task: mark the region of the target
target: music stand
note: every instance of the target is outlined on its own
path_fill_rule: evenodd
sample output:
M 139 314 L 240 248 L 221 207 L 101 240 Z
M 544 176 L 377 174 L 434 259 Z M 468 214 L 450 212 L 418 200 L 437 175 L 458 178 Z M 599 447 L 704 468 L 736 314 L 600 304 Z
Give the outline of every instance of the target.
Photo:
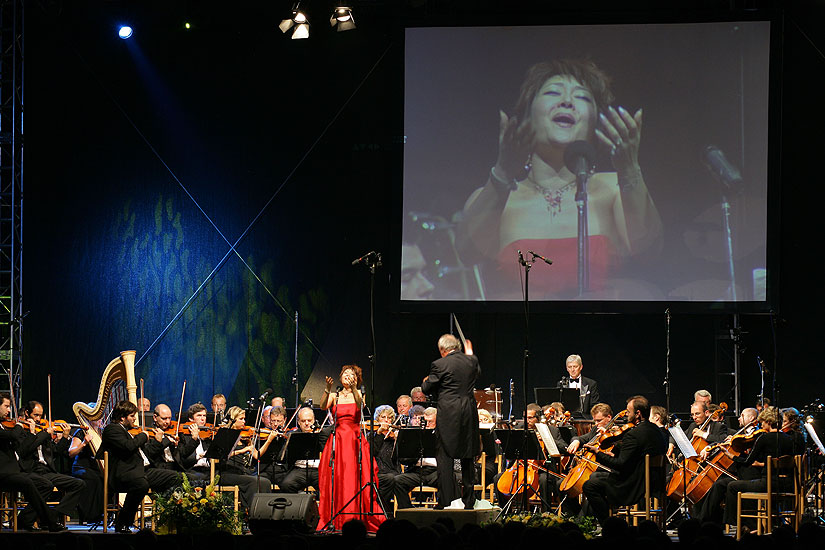
M 216 459 L 220 462 L 224 462 L 228 459 L 230 454 L 237 444 L 240 438 L 241 430 L 237 430 L 228 428 L 220 428 L 215 435 L 206 452 L 205 457 L 209 459 Z
M 410 428 L 400 428 L 397 435 L 395 447 L 395 451 L 399 460 L 417 460 L 416 465 L 425 458 L 435 458 L 437 453 L 436 446 L 436 438 L 433 430 L 412 427 Z M 423 476 L 420 476 L 420 482 L 419 491 L 423 493 Z
M 515 461 L 516 467 L 516 480 L 518 479 L 519 469 L 526 469 L 528 460 L 545 460 L 546 457 L 541 449 L 534 431 L 519 429 L 495 429 L 495 436 L 501 443 L 502 453 L 505 459 Z M 496 520 L 509 511 L 519 493 L 518 488 L 513 487 L 513 493 L 496 517 Z M 526 490 L 527 478 L 525 474 L 521 489 L 523 500 L 523 509 L 527 507 L 528 496 Z M 544 502 L 544 495 L 539 494 L 540 499 Z
M 320 442 L 319 433 L 315 432 L 306 432 L 294 431 L 289 433 L 283 446 L 279 457 L 281 462 L 291 465 L 298 460 L 318 460 L 320 451 Z M 305 492 L 308 492 L 309 482 L 309 467 L 305 467 L 305 479 L 306 483 Z
M 535 387 L 534 392 L 535 402 L 543 407 L 557 401 L 563 404 L 564 409 L 572 414 L 577 413 L 583 414 L 581 407 L 581 399 L 580 390 L 575 388 L 553 387 Z
M 668 428 L 668 430 L 682 456 L 682 466 L 683 477 L 682 498 L 680 502 L 679 507 L 671 516 L 667 518 L 666 525 L 677 513 L 682 512 L 683 516 L 689 516 L 689 508 L 687 504 L 687 487 L 688 471 L 686 467 L 687 459 L 699 456 L 687 436 L 680 426 L 676 425 Z

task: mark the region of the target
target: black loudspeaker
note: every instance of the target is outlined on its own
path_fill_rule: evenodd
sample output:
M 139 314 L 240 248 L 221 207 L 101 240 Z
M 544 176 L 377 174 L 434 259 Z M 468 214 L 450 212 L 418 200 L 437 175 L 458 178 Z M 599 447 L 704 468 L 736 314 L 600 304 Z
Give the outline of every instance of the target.
M 248 524 L 251 532 L 256 535 L 289 531 L 304 532 L 310 532 L 316 529 L 320 517 L 317 504 L 313 494 L 303 493 L 258 493 L 254 497 L 250 507 Z

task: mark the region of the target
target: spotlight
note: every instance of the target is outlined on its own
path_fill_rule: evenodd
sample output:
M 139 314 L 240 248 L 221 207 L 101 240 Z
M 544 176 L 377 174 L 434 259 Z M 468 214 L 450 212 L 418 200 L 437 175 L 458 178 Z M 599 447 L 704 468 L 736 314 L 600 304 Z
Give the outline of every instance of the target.
M 292 13 L 290 18 L 282 20 L 279 26 L 280 30 L 285 33 L 294 27 L 291 38 L 294 39 L 304 39 L 309 37 L 309 24 L 307 16 L 300 8 L 300 3 L 297 3 L 293 8 Z
M 330 18 L 330 24 L 333 28 L 337 25 L 338 32 L 354 29 L 356 26 L 354 22 L 354 18 L 350 7 L 343 6 L 339 6 L 334 9 L 331 17 Z
M 118 29 L 118 34 L 119 38 L 124 39 L 124 40 L 130 38 L 133 34 L 133 30 L 131 26 L 125 25 L 121 25 Z
M 187 21 L 187 22 L 184 23 L 184 27 L 186 30 L 190 30 L 192 27 L 191 23 Z

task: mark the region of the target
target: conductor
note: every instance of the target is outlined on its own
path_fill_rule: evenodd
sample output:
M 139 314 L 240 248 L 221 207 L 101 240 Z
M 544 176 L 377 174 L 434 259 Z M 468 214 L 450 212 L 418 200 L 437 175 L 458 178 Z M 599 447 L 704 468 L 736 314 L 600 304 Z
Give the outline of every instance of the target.
M 465 509 L 472 509 L 475 503 L 474 488 L 474 458 L 480 454 L 480 444 L 476 406 L 473 390 L 475 382 L 481 373 L 477 357 L 462 353 L 460 341 L 452 335 L 446 334 L 438 339 L 438 348 L 441 358 L 431 364 L 429 375 L 423 379 L 422 388 L 425 393 L 430 394 L 437 400 L 438 418 L 435 431 L 437 439 L 437 464 L 440 489 L 437 510 L 448 506 L 459 495 L 453 472 L 454 459 L 460 459 L 462 475 L 462 499 Z

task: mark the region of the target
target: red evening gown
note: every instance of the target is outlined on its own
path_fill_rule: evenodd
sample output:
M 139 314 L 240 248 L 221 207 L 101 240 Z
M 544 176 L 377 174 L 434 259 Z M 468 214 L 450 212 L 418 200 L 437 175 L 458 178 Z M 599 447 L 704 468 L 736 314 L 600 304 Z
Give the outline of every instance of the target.
M 333 406 L 332 415 L 337 415 L 335 438 L 334 501 L 331 505 L 331 497 L 333 488 L 330 458 L 332 452 L 333 438 L 328 439 L 324 448 L 319 467 L 320 505 L 319 505 L 320 519 L 318 529 L 324 528 L 336 512 L 333 524 L 336 530 L 340 530 L 344 523 L 352 519 L 359 519 L 366 525 L 369 532 L 376 532 L 381 523 L 386 519 L 382 512 L 375 493 L 368 486 L 342 510 L 343 506 L 358 493 L 359 489 L 370 481 L 370 467 L 374 473 L 373 479 L 377 485 L 378 468 L 375 462 L 371 460 L 368 440 L 362 439 L 362 463 L 360 481 L 358 460 L 359 434 L 361 415 L 358 406 L 354 403 Z M 372 515 L 359 514 L 359 510 L 365 513 L 372 512 Z

